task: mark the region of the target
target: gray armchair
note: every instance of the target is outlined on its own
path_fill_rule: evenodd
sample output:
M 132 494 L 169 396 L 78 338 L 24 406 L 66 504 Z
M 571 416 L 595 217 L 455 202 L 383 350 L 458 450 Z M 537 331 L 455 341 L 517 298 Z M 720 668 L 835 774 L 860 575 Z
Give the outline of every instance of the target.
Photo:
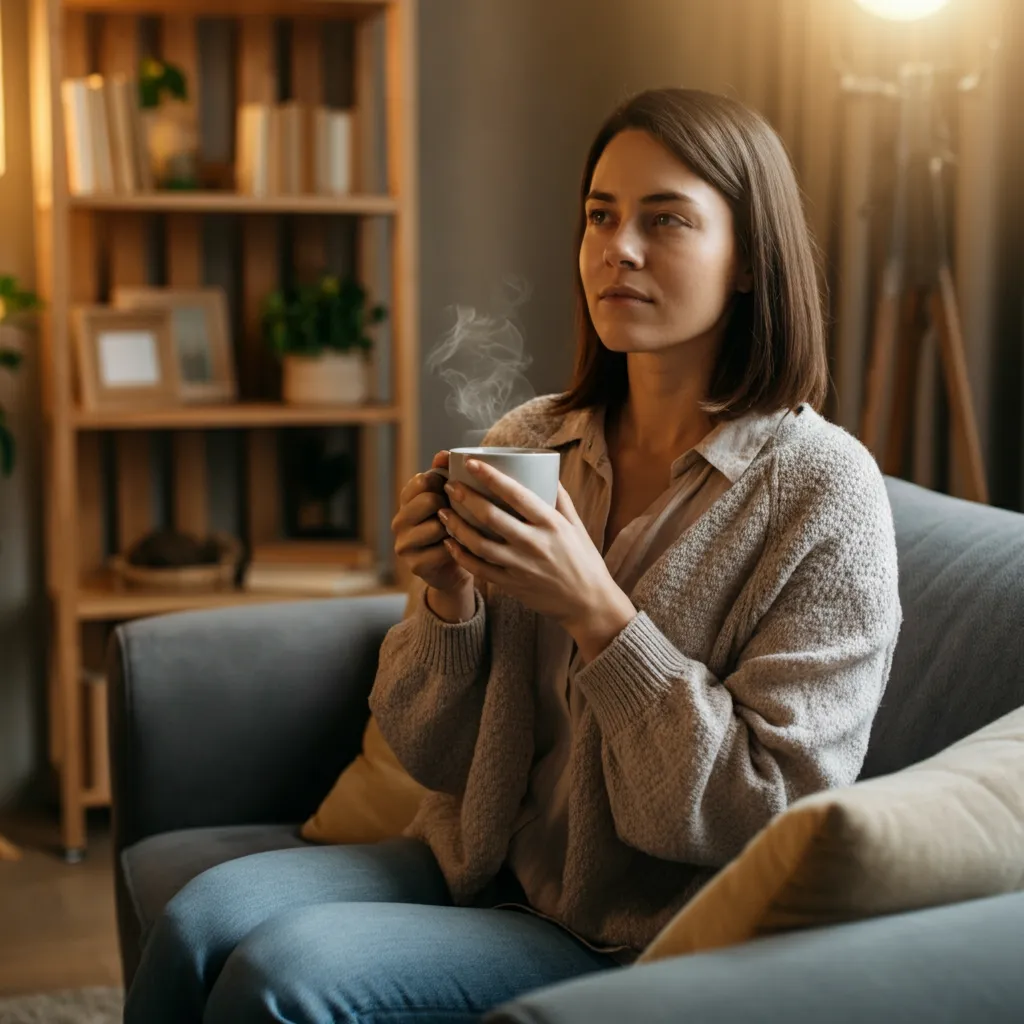
M 126 984 L 133 975 L 145 933 L 168 899 L 198 872 L 225 860 L 256 851 L 302 845 L 297 830 L 359 747 L 380 641 L 403 611 L 401 597 L 315 601 L 182 614 L 130 623 L 117 629 L 109 653 L 115 852 L 119 927 Z M 533 993 L 492 1013 L 493 1024 L 602 1024 L 606 1022 L 859 1020 L 1012 1021 L 1024 1020 L 1024 974 L 1019 968 L 1024 939 L 1024 896 L 1014 895 L 775 938 L 717 953 L 617 971 Z M 891 479 L 888 483 L 897 531 L 904 623 L 890 682 L 874 728 L 863 777 L 885 774 L 921 760 L 1024 702 L 1024 516 L 961 502 Z

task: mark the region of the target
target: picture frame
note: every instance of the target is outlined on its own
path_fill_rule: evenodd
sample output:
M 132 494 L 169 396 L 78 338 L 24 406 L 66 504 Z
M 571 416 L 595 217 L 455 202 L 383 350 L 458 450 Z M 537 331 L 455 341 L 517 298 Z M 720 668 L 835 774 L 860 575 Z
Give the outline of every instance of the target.
M 86 411 L 179 405 L 177 362 L 172 339 L 170 314 L 165 310 L 118 310 L 108 306 L 79 306 L 72 309 L 72 322 L 81 404 Z
M 176 353 L 179 396 L 183 403 L 233 402 L 237 400 L 238 390 L 225 293 L 219 288 L 182 289 L 151 287 L 118 287 L 113 290 L 112 302 L 115 308 L 126 310 L 164 310 L 170 314 L 173 346 Z

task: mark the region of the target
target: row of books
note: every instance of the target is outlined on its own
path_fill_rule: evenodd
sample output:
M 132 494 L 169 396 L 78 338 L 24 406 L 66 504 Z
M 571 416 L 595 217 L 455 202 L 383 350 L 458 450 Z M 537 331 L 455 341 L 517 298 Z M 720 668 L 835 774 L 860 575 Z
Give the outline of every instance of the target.
M 152 174 L 137 97 L 137 82 L 122 73 L 105 77 L 98 75 L 65 79 L 62 83 L 61 94 L 64 116 L 69 186 L 72 193 L 81 195 L 117 193 L 126 194 L 150 191 L 153 187 Z
M 304 104 L 292 101 L 278 104 L 248 103 L 241 106 L 238 116 L 236 148 L 236 183 L 239 192 L 255 196 L 313 194 L 324 195 L 343 195 L 351 192 L 353 185 L 353 116 L 351 111 Z
M 353 112 L 291 102 L 278 104 L 245 103 L 238 110 L 236 148 L 236 187 L 239 192 L 255 196 L 314 194 L 345 195 L 353 189 Z M 75 195 L 128 194 L 153 191 L 154 181 L 144 118 L 139 107 L 137 82 L 124 74 L 96 75 L 64 79 L 61 90 L 65 127 L 69 188 Z
M 251 592 L 305 594 L 311 596 L 338 596 L 375 588 L 382 583 L 382 576 L 369 549 L 357 544 L 313 542 L 307 545 L 301 542 L 291 541 L 278 544 L 256 545 L 242 577 L 242 588 Z

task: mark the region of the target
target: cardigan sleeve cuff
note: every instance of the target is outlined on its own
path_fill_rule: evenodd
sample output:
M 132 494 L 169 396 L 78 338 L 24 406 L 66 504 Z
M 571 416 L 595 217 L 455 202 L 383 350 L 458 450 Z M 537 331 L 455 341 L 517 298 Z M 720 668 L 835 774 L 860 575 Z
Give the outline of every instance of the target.
M 675 687 L 691 662 L 663 634 L 645 612 L 639 612 L 596 658 L 577 673 L 576 678 L 606 735 L 614 734 L 640 717 Z
M 437 616 L 428 605 L 424 588 L 418 616 L 418 635 L 413 649 L 415 657 L 430 669 L 449 675 L 464 675 L 475 674 L 481 662 L 484 647 L 486 615 L 484 602 L 479 590 L 474 590 L 475 607 L 473 616 L 465 622 L 449 623 Z

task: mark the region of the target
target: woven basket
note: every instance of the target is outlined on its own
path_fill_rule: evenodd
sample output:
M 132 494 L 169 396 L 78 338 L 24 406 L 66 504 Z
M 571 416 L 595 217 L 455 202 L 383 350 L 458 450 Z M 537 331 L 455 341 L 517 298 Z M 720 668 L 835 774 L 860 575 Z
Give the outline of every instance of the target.
M 169 567 L 148 567 L 131 564 L 121 555 L 112 556 L 108 564 L 117 582 L 130 587 L 177 590 L 226 589 L 234 586 L 237 569 L 243 554 L 242 545 L 237 539 L 225 533 L 216 532 L 211 535 L 222 551 L 218 563 L 191 566 Z

